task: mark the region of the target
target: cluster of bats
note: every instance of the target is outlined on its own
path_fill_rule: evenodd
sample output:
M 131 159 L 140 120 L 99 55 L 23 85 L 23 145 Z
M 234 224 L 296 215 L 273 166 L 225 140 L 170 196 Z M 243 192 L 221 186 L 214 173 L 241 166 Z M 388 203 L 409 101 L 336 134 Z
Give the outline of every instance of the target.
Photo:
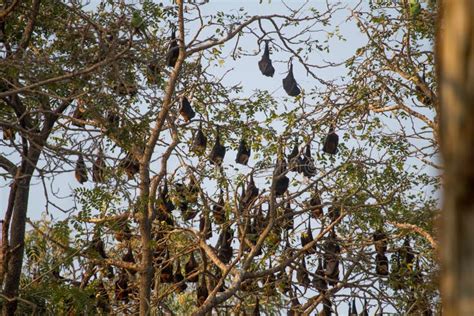
M 309 143 L 306 147 L 306 151 L 304 155 L 300 155 L 297 143 L 289 156 L 289 166 L 291 171 L 297 171 L 308 177 L 315 175 L 316 170 L 314 166 L 314 162 L 311 156 L 311 149 Z M 217 127 L 217 133 L 214 144 L 208 156 L 210 163 L 219 166 L 222 164 L 226 153 L 226 147 L 222 144 L 219 129 Z M 194 135 L 191 150 L 195 153 L 200 156 L 204 154 L 206 150 L 208 140 L 202 129 L 202 123 L 200 123 L 198 129 Z M 171 39 L 166 58 L 166 65 L 174 68 L 179 54 L 179 48 L 174 30 L 172 30 Z M 334 129 L 334 125 L 331 125 L 323 146 L 323 151 L 330 154 L 336 154 L 339 138 Z M 268 45 L 268 41 L 266 41 L 264 54 L 258 64 L 263 75 L 272 77 L 275 71 L 270 58 L 270 53 Z M 127 154 L 127 156 L 120 162 L 119 167 L 126 172 L 130 179 L 139 171 L 139 163 L 131 154 Z M 283 159 L 278 162 L 280 173 L 277 177 L 276 190 L 276 195 L 282 195 L 286 190 L 289 180 L 284 174 L 286 171 L 286 163 Z M 286 92 L 291 96 L 297 96 L 301 92 L 293 75 L 293 66 L 291 65 L 287 77 L 283 79 L 283 86 Z M 190 121 L 197 115 L 186 96 L 182 96 L 180 102 L 179 113 L 186 123 Z M 251 148 L 243 137 L 240 141 L 235 161 L 240 164 L 247 165 L 251 152 Z M 76 165 L 76 178 L 82 184 L 88 180 L 87 171 L 82 154 L 79 155 Z M 86 110 L 83 104 L 78 104 L 73 116 L 73 125 L 80 127 L 84 127 L 84 119 L 86 119 Z M 102 172 L 104 164 L 102 152 L 99 152 L 98 162 L 94 163 L 93 178 L 94 182 L 103 182 L 104 178 Z M 120 123 L 120 119 L 118 115 L 112 111 L 107 114 L 105 119 L 109 126 L 114 127 L 118 127 Z
M 293 70 L 293 66 L 294 65 L 290 64 L 290 68 L 288 73 L 286 77 L 282 81 L 283 87 L 286 93 L 290 96 L 297 97 L 301 92 L 301 91 L 294 77 Z M 265 43 L 265 49 L 261 59 L 258 64 L 260 70 L 263 75 L 269 77 L 273 77 L 275 71 L 270 58 L 270 54 L 268 42 L 267 40 Z
M 170 256 L 167 248 L 155 252 L 155 264 L 160 267 L 159 279 L 161 283 L 176 283 L 178 291 L 184 291 L 187 287 L 186 282 L 197 283 L 197 298 L 198 304 L 202 304 L 207 297 L 208 291 L 204 276 L 199 279 L 200 269 L 193 252 L 184 268 L 184 275 L 179 260 L 174 268 L 170 261 Z M 166 178 L 163 185 L 159 188 L 157 204 L 158 219 L 171 226 L 175 225 L 171 212 L 177 208 L 181 211 L 182 217 L 185 221 L 192 220 L 198 213 L 189 206 L 197 202 L 199 187 L 195 178 L 191 176 L 189 184 L 177 183 L 173 186 L 177 198 L 173 204 Z M 273 189 L 276 196 L 282 196 L 288 190 L 289 180 L 286 174 L 291 171 L 300 173 L 307 177 L 316 176 L 316 170 L 309 143 L 305 147 L 304 153 L 300 153 L 297 140 L 288 158 L 279 158 L 276 164 L 274 172 L 275 181 Z M 234 237 L 234 231 L 227 224 L 224 196 L 221 190 L 217 203 L 212 208 L 213 219 L 222 228 L 215 248 L 218 258 L 226 264 L 231 261 L 233 254 L 232 241 Z M 256 243 L 258 237 L 265 227 L 269 216 L 264 216 L 261 206 L 258 212 L 248 224 L 245 233 L 248 238 L 252 243 Z M 242 187 L 242 192 L 239 207 L 240 211 L 249 210 L 258 197 L 259 192 L 252 174 L 246 186 Z M 127 301 L 133 289 L 129 286 L 131 270 L 122 269 L 115 284 L 116 300 Z M 218 166 L 222 165 L 226 152 L 226 148 L 222 143 L 218 127 L 214 144 L 208 157 L 210 163 Z M 191 149 L 196 155 L 201 156 L 205 153 L 207 146 L 207 139 L 200 124 L 192 142 Z M 118 166 L 132 179 L 139 170 L 139 162 L 131 154 L 127 154 L 125 158 L 121 160 Z M 93 182 L 100 183 L 104 182 L 105 163 L 103 154 L 100 149 L 92 169 Z M 247 165 L 251 155 L 251 148 L 243 137 L 240 141 L 235 160 L 237 164 Z M 337 154 L 338 138 L 332 126 L 323 146 L 323 151 L 330 154 Z M 180 101 L 179 113 L 187 123 L 192 120 L 196 114 L 187 98 L 183 96 Z M 75 176 L 81 184 L 88 180 L 87 168 L 83 157 L 80 153 L 76 165 Z M 202 214 L 200 221 L 200 231 L 206 239 L 212 238 L 212 229 L 210 217 Z M 300 92 L 290 68 L 290 73 L 284 80 L 284 87 L 293 95 L 298 95 Z M 178 55 L 176 39 L 173 32 L 172 40 L 167 60 L 169 66 L 174 66 Z M 259 63 L 260 68 L 265 75 L 269 75 L 269 69 L 272 68 L 267 43 L 264 56 Z M 326 260 L 331 277 L 338 273 L 336 255 L 327 253 Z M 285 210 L 285 222 L 284 227 L 287 231 L 293 228 L 293 217 L 289 202 Z M 313 212 L 318 218 L 323 215 L 321 210 L 313 207 L 322 204 L 319 197 L 312 197 L 309 206 L 314 208 Z M 83 118 L 84 111 L 82 107 L 77 107 L 74 118 L 80 122 Z M 134 262 L 133 253 L 129 247 L 127 252 L 122 260 L 129 262 Z M 108 116 L 107 121 L 111 124 L 118 125 L 117 117 Z M 107 258 L 102 244 L 98 252 L 103 258 Z M 216 269 L 215 276 L 218 281 L 220 269 Z M 124 239 L 124 236 L 116 236 L 119 241 Z M 259 310 L 258 301 L 254 311 Z M 257 255 L 263 254 L 261 248 Z M 302 240 L 302 245 L 309 241 Z M 113 270 L 108 272 L 110 278 Z M 222 284 L 219 290 L 225 289 Z M 126 239 L 130 238 L 129 232 Z M 311 235 L 310 226 L 308 231 Z
M 220 270 L 216 268 L 213 272 L 203 273 L 204 266 L 198 263 L 192 251 L 183 267 L 179 260 L 171 261 L 170 256 L 170 251 L 164 244 L 156 247 L 154 254 L 154 263 L 157 268 L 155 277 L 159 277 L 160 283 L 173 284 L 177 292 L 185 291 L 189 283 L 196 283 L 197 305 L 203 304 L 209 294 L 208 283 L 216 287 L 218 281 L 221 277 Z M 307 287 L 311 286 L 324 295 L 329 286 L 335 286 L 339 280 L 341 245 L 333 229 L 322 245 L 323 253 L 319 260 L 312 282 L 305 261 L 305 257 L 301 258 L 301 263 L 296 269 L 296 279 L 300 285 Z M 259 191 L 251 177 L 240 199 L 239 210 L 244 213 L 254 209 L 255 213 L 248 218 L 252 218 L 243 230 L 248 240 L 255 245 L 256 241 L 268 222 L 269 213 L 265 216 L 261 206 L 257 208 L 253 207 L 254 203 L 258 197 Z M 233 255 L 232 241 L 234 237 L 234 232 L 226 222 L 222 192 L 218 201 L 212 208 L 215 222 L 220 225 L 220 234 L 216 245 L 214 249 L 219 259 L 227 265 L 232 259 Z M 123 268 L 115 285 L 116 299 L 127 302 L 133 290 L 129 285 L 131 272 Z M 164 186 L 160 190 L 160 197 L 157 202 L 159 212 L 165 214 L 171 219 L 171 211 L 176 208 L 170 198 L 166 181 Z M 414 254 L 407 239 L 397 253 L 399 267 L 410 267 L 414 261 Z M 377 255 L 385 255 L 387 248 L 387 235 L 381 231 L 376 231 L 373 235 L 373 241 Z M 317 188 L 310 199 L 309 205 L 313 205 L 311 216 L 321 219 L 324 214 Z M 286 220 L 282 226 L 277 223 L 276 231 L 280 227 L 290 231 L 293 227 L 293 216 L 289 204 L 284 211 Z M 266 287 L 275 287 L 276 281 L 292 278 L 282 271 L 278 276 L 270 275 L 265 282 L 265 291 L 270 291 Z M 383 276 L 388 275 L 388 260 L 382 260 L 376 259 L 376 273 Z M 95 236 L 92 244 L 96 252 L 103 258 L 107 258 L 102 241 Z M 309 223 L 306 232 L 301 235 L 301 246 L 304 247 L 313 241 L 312 231 Z M 131 234 L 129 227 L 125 226 L 117 232 L 116 237 L 118 241 L 130 240 Z M 322 304 L 323 308 L 319 315 L 331 315 L 332 305 L 330 298 L 324 297 Z M 341 215 L 340 209 L 335 206 L 329 208 L 327 215 L 333 224 Z M 212 229 L 208 226 L 200 224 L 200 230 L 206 240 L 212 236 Z M 129 246 L 122 260 L 126 262 L 135 262 L 132 250 Z M 196 189 L 191 189 L 191 197 L 186 200 L 186 207 L 197 201 Z M 306 250 L 306 255 L 317 254 L 316 244 Z M 354 301 L 349 310 L 349 315 L 358 315 Z M 285 295 L 290 289 L 289 284 L 278 287 Z M 109 267 L 107 274 L 109 278 L 113 278 L 113 270 Z M 257 300 L 254 312 L 259 316 L 259 304 Z M 253 288 L 248 283 L 243 285 L 242 290 Z M 154 239 L 162 240 L 163 236 L 155 233 Z M 366 303 L 363 311 L 360 315 L 368 315 Z M 220 284 L 218 291 L 223 291 L 226 285 Z M 400 277 L 404 276 L 396 271 L 394 273 Z M 183 208 L 182 199 L 178 207 Z M 249 251 L 251 247 L 245 247 L 244 251 Z M 262 255 L 261 249 L 255 256 Z M 209 218 L 204 217 L 206 221 L 210 223 Z
M 174 283 L 178 292 L 185 291 L 188 282 L 197 284 L 196 296 L 198 305 L 203 304 L 209 294 L 205 276 L 193 252 L 183 267 L 177 259 L 175 268 L 170 258 L 170 252 L 165 246 L 155 250 L 154 262 L 158 267 L 160 283 Z M 339 280 L 339 258 L 341 250 L 334 228 L 324 242 L 322 258 L 318 258 L 318 266 L 311 282 L 304 257 L 296 270 L 297 282 L 306 287 L 313 285 L 315 289 L 324 294 L 329 285 L 334 286 Z M 197 203 L 200 188 L 195 178 L 191 176 L 188 184 L 176 183 L 173 188 L 177 198 L 173 201 L 166 177 L 163 184 L 159 189 L 157 202 L 158 219 L 171 226 L 175 226 L 172 211 L 178 208 L 181 212 L 183 220 L 188 221 L 194 219 L 198 212 L 189 206 Z M 310 178 L 316 175 L 316 169 L 309 142 L 301 153 L 297 139 L 288 157 L 278 157 L 273 174 L 274 179 L 272 187 L 275 196 L 282 196 L 287 192 L 289 184 L 288 172 L 296 172 Z M 223 263 L 228 264 L 232 259 L 233 254 L 232 241 L 234 237 L 234 231 L 227 222 L 224 197 L 221 189 L 217 203 L 212 206 L 213 221 L 221 227 L 217 243 L 214 248 L 218 257 Z M 386 256 L 387 246 L 387 235 L 377 230 L 372 236 L 376 252 L 376 273 L 381 276 L 387 276 L 389 272 L 388 260 Z M 250 218 L 243 232 L 248 240 L 254 245 L 268 222 L 269 213 L 265 217 L 261 205 Z M 248 214 L 259 195 L 252 173 L 246 185 L 242 187 L 239 210 Z M 116 300 L 127 301 L 133 290 L 129 287 L 130 275 L 135 273 L 122 268 L 115 285 Z M 218 127 L 217 135 L 208 157 L 210 163 L 217 166 L 222 166 L 227 149 L 222 143 Z M 205 154 L 208 140 L 200 124 L 194 135 L 190 150 L 200 157 Z M 319 190 L 315 187 L 307 204 L 312 218 L 320 219 L 324 216 Z M 103 154 L 100 149 L 92 170 L 92 180 L 97 183 L 105 183 L 105 162 Z M 337 153 L 339 138 L 335 131 L 334 125 L 331 125 L 322 148 L 323 152 L 333 155 Z M 139 171 L 139 161 L 130 154 L 119 162 L 119 168 L 125 171 L 130 179 Z M 298 96 L 301 92 L 293 74 L 293 67 L 291 64 L 289 73 L 283 80 L 283 88 L 289 96 Z M 273 77 L 275 70 L 271 62 L 268 42 L 266 42 L 264 54 L 258 64 L 263 75 Z M 247 165 L 251 155 L 251 148 L 243 137 L 239 144 L 235 160 L 237 164 Z M 183 96 L 180 101 L 179 114 L 188 123 L 197 115 L 187 97 Z M 209 214 L 201 213 L 199 231 L 205 239 L 211 239 L 213 230 Z M 167 58 L 167 66 L 174 67 L 179 54 L 177 41 L 173 30 Z M 76 179 L 82 184 L 88 180 L 87 171 L 83 156 L 79 154 L 75 171 Z M 294 223 L 290 202 L 284 207 L 283 222 L 276 230 L 281 229 L 292 230 Z M 397 256 L 399 261 L 411 266 L 414 258 L 409 244 L 405 244 Z M 313 241 L 312 230 L 308 220 L 307 230 L 300 236 L 302 248 Z M 341 214 L 339 206 L 329 207 L 328 213 L 331 223 L 337 220 Z M 325 297 L 320 315 L 331 315 L 331 301 Z M 101 239 L 93 241 L 94 246 L 101 257 L 107 258 Z M 122 259 L 127 262 L 135 262 L 132 249 L 128 246 L 128 250 Z M 127 225 L 128 229 L 115 237 L 120 241 L 130 239 L 130 229 Z M 358 315 L 354 300 L 349 307 L 349 315 Z M 107 121 L 111 124 L 118 125 L 118 117 L 109 114 Z M 75 113 L 75 118 L 80 120 L 84 110 L 78 107 Z M 316 245 L 306 250 L 307 255 L 316 253 Z M 220 270 L 216 268 L 213 275 L 216 281 L 220 279 Z M 254 315 L 260 314 L 258 299 L 254 311 Z M 366 303 L 362 315 L 368 315 Z M 113 269 L 108 271 L 109 277 L 113 277 Z M 224 284 L 220 284 L 219 292 L 224 290 Z M 255 255 L 262 255 L 261 248 Z M 248 252 L 251 247 L 243 247 Z M 283 288 L 287 293 L 288 287 Z

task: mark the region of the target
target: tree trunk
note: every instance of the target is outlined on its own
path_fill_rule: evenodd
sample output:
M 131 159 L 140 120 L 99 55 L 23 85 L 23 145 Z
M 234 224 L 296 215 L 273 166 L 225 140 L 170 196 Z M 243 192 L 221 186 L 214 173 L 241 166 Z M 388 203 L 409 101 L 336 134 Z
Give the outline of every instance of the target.
M 14 203 L 12 218 L 10 225 L 10 236 L 8 248 L 10 252 L 8 256 L 7 268 L 3 293 L 10 301 L 4 304 L 2 312 L 3 315 L 14 315 L 17 305 L 17 300 L 15 299 L 18 295 L 24 252 L 24 246 L 26 219 L 31 178 L 41 153 L 41 146 L 37 147 L 31 146 L 29 154 L 27 158 L 23 159 L 21 170 L 16 177 L 17 185 Z
M 140 270 L 139 291 L 139 316 L 146 316 L 150 315 L 150 304 L 153 270 L 153 254 L 151 236 L 151 217 L 149 213 L 147 205 L 148 200 L 149 186 L 149 181 L 143 181 L 141 184 L 141 193 L 140 202 L 142 206 L 139 211 L 139 220 L 141 239 L 141 249 L 142 257 Z M 149 177 L 148 171 L 146 171 L 146 177 Z
M 445 0 L 442 6 L 443 17 L 440 24 L 440 31 L 438 35 L 438 65 L 441 100 L 441 145 L 445 165 L 444 204 L 442 226 L 442 244 L 441 251 L 443 271 L 442 282 L 443 305 L 445 315 L 474 315 L 474 132 L 474 0 Z
M 140 303 L 140 308 L 139 308 L 141 316 L 146 316 L 150 314 L 150 302 L 152 282 L 153 272 L 153 268 L 151 242 L 151 224 L 149 223 L 145 224 L 141 222 L 141 227 L 146 227 L 145 229 L 141 229 L 142 239 L 141 237 L 142 247 L 142 258 L 140 276 L 140 287 L 139 291 Z

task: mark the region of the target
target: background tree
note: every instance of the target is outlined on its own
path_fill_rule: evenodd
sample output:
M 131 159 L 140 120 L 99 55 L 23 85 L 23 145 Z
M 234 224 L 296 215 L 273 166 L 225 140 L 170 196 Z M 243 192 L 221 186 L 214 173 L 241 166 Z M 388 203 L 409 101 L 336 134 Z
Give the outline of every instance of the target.
M 471 144 L 473 135 L 472 126 L 473 114 L 472 110 L 473 94 L 472 90 L 473 82 L 473 26 L 470 12 L 474 9 L 472 3 L 465 1 L 443 1 L 442 6 L 443 17 L 438 30 L 438 69 L 440 77 L 442 118 L 441 122 L 443 158 L 446 166 L 444 194 L 444 204 L 442 226 L 443 247 L 441 252 L 443 260 L 443 312 L 447 315 L 468 315 L 474 312 L 472 292 L 473 287 L 472 274 L 472 243 L 469 242 L 472 232 L 469 228 L 472 221 L 472 194 L 471 190 L 473 174 L 470 162 L 473 156 Z

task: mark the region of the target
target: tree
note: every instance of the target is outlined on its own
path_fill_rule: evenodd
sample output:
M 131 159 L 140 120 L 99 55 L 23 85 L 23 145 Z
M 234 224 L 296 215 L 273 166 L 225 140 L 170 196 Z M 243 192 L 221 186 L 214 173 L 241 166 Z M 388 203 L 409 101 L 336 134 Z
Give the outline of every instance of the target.
M 33 1 L 32 5 L 12 1 L 3 7 L 2 42 L 5 48 L 1 120 L 5 141 L 2 146 L 11 150 L 0 157 L 4 175 L 12 182 L 2 238 L 4 314 L 12 314 L 19 302 L 22 313 L 32 312 L 32 308 L 59 314 L 77 311 L 120 312 L 147 314 L 165 310 L 202 315 L 212 311 L 270 311 L 289 306 L 292 313 L 311 313 L 317 308 L 327 313 L 352 297 L 374 301 L 378 305 L 413 314 L 434 308 L 438 298 L 431 221 L 436 213 L 436 199 L 415 192 L 424 186 L 438 187 L 438 180 L 406 158 L 413 155 L 429 165 L 437 152 L 436 115 L 421 116 L 421 111 L 436 111 L 436 96 L 431 67 L 418 76 L 421 61 L 432 65 L 432 52 L 419 43 L 433 35 L 427 31 L 435 19 L 420 18 L 433 13 L 434 6 L 420 6 L 420 13 L 408 4 L 378 3 L 373 14 L 355 7 L 352 16 L 370 41 L 345 63 L 313 62 L 312 52 L 331 52 L 326 36 L 341 36 L 328 28 L 339 7 L 288 9 L 288 14 L 248 15 L 246 11 L 201 13 L 203 3 L 181 2 L 166 7 L 146 0 L 140 7 L 119 2 L 102 2 L 89 11 L 77 4 Z M 289 97 L 279 98 L 260 88 L 243 97 L 248 88 L 244 84 L 226 85 L 225 74 L 214 70 L 230 56 L 236 61 L 264 53 L 260 63 L 255 62 L 255 73 L 273 80 L 289 67 L 282 86 Z M 42 180 L 47 194 L 46 208 L 61 209 L 66 218 L 34 222 L 25 242 L 26 211 L 32 176 Z M 399 135 L 386 133 L 391 117 L 384 117 L 389 109 L 398 118 L 418 118 L 435 136 L 433 142 L 418 124 L 413 124 L 414 134 L 407 134 L 408 126 L 400 122 Z M 61 184 L 73 169 L 82 186 L 73 189 L 68 210 L 56 203 L 62 196 Z M 341 65 L 348 70 L 349 83 L 319 75 L 318 68 L 340 69 Z M 302 68 L 318 85 L 314 90 L 298 84 Z M 399 29 L 407 33 L 402 50 L 390 45 Z M 388 60 L 377 41 L 398 57 L 398 63 Z M 38 295 L 43 287 L 56 289 L 51 296 Z M 249 50 L 239 43 L 251 38 L 256 45 Z M 417 148 L 419 139 L 429 143 L 431 150 Z M 402 103 L 412 94 L 422 101 Z M 26 286 L 18 293 L 21 277 Z M 22 275 L 24 246 L 27 254 Z M 228 157 L 238 152 L 235 163 Z M 369 117 L 371 111 L 382 117 Z
M 444 204 L 442 226 L 443 247 L 442 252 L 444 274 L 442 279 L 443 291 L 443 304 L 445 315 L 471 315 L 474 311 L 472 292 L 473 287 L 472 272 L 472 244 L 469 241 L 473 231 L 469 227 L 472 222 L 472 194 L 471 190 L 473 174 L 470 162 L 473 156 L 472 147 L 465 144 L 472 144 L 472 127 L 473 113 L 472 109 L 473 95 L 472 89 L 474 84 L 472 75 L 473 45 L 473 26 L 470 18 L 473 6 L 469 1 L 443 1 L 442 5 L 443 15 L 438 33 L 438 69 L 440 77 L 442 118 L 441 123 L 441 129 L 443 156 L 445 165 Z

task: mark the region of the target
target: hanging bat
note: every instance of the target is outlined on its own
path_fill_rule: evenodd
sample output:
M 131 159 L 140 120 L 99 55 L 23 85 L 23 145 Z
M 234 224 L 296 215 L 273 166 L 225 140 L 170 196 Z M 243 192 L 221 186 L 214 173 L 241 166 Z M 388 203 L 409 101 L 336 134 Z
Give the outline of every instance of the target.
M 289 96 L 293 96 L 294 97 L 298 96 L 301 92 L 295 79 L 293 73 L 293 66 L 294 65 L 290 64 L 290 68 L 288 73 L 286 77 L 282 80 L 284 90 Z

